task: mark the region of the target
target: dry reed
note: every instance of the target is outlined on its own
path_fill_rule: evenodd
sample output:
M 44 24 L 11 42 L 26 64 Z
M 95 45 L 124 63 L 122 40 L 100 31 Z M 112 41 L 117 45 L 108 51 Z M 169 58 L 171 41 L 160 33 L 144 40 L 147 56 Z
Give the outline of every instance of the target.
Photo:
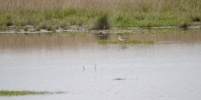
M 151 8 L 157 11 L 161 10 L 164 6 L 167 6 L 169 10 L 170 9 L 174 9 L 179 7 L 180 5 L 180 8 L 183 8 L 183 10 L 188 10 L 193 9 L 199 11 L 200 11 L 201 7 L 201 2 L 198 0 L 176 0 L 178 1 L 172 0 L 0 0 L 0 9 L 5 11 L 9 10 L 28 9 L 42 9 L 69 8 L 79 8 L 94 9 L 98 10 L 107 9 L 113 10 L 126 9 L 131 9 L 139 7 L 144 5 L 145 4 L 153 6 Z

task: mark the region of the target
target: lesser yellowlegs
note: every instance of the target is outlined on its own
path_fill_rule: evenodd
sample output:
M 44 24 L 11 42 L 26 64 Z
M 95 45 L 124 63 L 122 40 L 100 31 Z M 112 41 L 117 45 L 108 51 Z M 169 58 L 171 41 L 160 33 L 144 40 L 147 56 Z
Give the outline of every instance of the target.
M 124 41 L 128 39 L 128 38 L 118 35 L 118 39 L 123 42 Z

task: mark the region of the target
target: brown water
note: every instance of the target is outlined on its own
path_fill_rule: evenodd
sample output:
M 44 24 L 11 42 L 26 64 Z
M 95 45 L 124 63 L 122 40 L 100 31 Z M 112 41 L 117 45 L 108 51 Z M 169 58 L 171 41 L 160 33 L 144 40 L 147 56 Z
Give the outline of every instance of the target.
M 131 100 L 135 99 L 140 100 L 200 100 L 201 98 L 201 30 L 178 31 L 165 32 L 163 31 L 141 32 L 125 34 L 129 39 L 146 40 L 154 40 L 155 44 L 98 44 L 99 37 L 97 35 L 90 33 L 78 33 L 74 34 L 70 33 L 52 34 L 0 34 L 0 90 L 15 90 L 56 91 L 64 91 L 68 94 L 52 95 L 26 96 L 12 97 L 0 97 L 0 99 L 5 100 L 68 100 L 66 99 L 75 100 Z M 107 37 L 103 37 L 109 40 L 117 40 L 117 34 L 112 33 Z M 114 80 L 117 78 L 120 78 L 124 80 Z

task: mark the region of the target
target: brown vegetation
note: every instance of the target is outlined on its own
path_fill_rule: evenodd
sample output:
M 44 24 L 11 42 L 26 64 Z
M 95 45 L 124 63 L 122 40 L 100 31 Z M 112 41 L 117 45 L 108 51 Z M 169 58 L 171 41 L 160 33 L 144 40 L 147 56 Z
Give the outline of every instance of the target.
M 181 11 L 186 12 L 192 9 L 198 12 L 200 12 L 201 8 L 201 2 L 198 0 L 0 0 L 0 9 L 5 11 L 9 10 L 28 9 L 46 9 L 65 8 L 82 8 L 100 10 L 107 9 L 111 10 L 128 9 L 138 9 L 139 7 L 141 8 L 137 11 L 147 11 L 151 10 L 155 12 L 158 12 L 162 10 L 169 10 L 173 9 L 176 10 L 175 11 L 179 9 Z M 178 8 L 178 9 L 174 9 L 176 8 Z

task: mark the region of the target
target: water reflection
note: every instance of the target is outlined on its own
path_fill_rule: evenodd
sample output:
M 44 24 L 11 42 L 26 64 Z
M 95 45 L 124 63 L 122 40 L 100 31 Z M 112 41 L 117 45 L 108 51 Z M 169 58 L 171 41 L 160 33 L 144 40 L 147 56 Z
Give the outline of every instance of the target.
M 97 39 L 100 40 L 108 40 L 109 38 L 110 33 L 108 32 L 103 32 L 99 31 L 101 32 L 95 33 L 93 34 L 96 35 Z
M 90 43 L 97 43 L 97 41 L 102 39 L 111 40 L 118 40 L 117 35 L 117 34 L 112 33 L 103 35 L 90 33 L 85 34 L 81 34 L 77 33 L 73 34 L 64 33 L 62 34 L 1 34 L 0 37 L 0 49 L 31 49 L 29 48 L 38 49 L 47 49 L 60 48 L 77 49 L 86 45 L 90 45 Z M 153 40 L 157 43 L 196 43 L 201 41 L 201 37 L 200 30 L 196 30 L 192 31 L 188 31 L 184 33 L 180 33 L 176 32 L 166 34 L 162 33 L 139 33 L 129 34 L 125 34 L 129 39 L 136 40 Z M 126 45 L 122 45 L 122 48 L 126 48 Z

